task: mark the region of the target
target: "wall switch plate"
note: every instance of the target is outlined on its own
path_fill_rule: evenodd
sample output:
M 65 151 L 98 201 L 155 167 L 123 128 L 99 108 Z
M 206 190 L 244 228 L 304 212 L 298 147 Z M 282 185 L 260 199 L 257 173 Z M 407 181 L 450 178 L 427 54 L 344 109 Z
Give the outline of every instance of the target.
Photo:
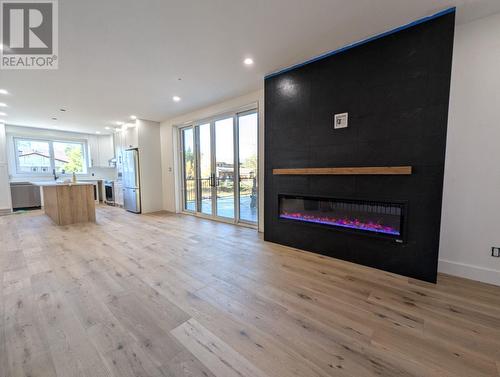
M 334 129 L 338 129 L 347 128 L 348 126 L 348 113 L 342 113 L 338 114 L 335 114 L 334 119 Z
M 492 247 L 492 257 L 500 258 L 500 247 Z

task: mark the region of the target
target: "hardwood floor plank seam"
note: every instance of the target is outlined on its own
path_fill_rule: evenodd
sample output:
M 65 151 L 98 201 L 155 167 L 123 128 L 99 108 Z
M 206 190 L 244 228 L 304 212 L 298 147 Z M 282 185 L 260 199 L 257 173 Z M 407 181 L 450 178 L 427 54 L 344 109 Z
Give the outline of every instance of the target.
M 500 376 L 500 287 L 440 274 L 436 285 L 267 242 L 254 230 L 183 215 L 164 213 L 138 216 L 113 207 L 97 206 L 97 223 L 57 227 L 39 211 L 0 217 L 0 377 L 67 377 L 78 376 L 133 377 L 137 376 L 244 377 L 375 377 L 463 377 Z

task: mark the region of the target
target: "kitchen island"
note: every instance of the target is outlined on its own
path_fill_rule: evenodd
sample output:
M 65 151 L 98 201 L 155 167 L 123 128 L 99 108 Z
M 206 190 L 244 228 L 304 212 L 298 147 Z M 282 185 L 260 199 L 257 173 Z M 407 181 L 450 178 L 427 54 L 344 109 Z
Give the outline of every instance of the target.
M 42 187 L 42 191 L 45 214 L 51 218 L 57 225 L 65 225 L 88 222 L 95 222 L 96 218 L 95 211 L 95 204 L 93 183 L 84 182 L 70 183 L 48 182 L 32 182 L 32 184 Z

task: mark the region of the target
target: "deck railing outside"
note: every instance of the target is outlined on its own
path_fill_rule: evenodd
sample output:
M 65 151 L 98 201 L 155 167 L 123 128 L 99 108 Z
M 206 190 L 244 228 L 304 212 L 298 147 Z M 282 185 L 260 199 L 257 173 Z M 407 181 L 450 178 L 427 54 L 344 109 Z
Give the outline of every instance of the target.
M 240 178 L 240 216 L 242 220 L 257 222 L 257 195 L 256 178 L 250 177 L 248 178 Z M 219 205 L 219 215 L 221 215 L 220 211 L 222 207 L 226 208 L 231 207 L 231 203 L 234 203 L 234 179 L 226 178 L 224 179 L 218 179 L 217 194 L 217 202 Z M 192 211 L 196 211 L 196 179 L 186 179 L 184 196 L 185 200 L 185 209 Z M 201 187 L 201 200 L 203 208 L 211 208 L 212 189 L 210 178 L 204 178 L 199 180 Z M 229 211 L 227 217 L 231 217 Z

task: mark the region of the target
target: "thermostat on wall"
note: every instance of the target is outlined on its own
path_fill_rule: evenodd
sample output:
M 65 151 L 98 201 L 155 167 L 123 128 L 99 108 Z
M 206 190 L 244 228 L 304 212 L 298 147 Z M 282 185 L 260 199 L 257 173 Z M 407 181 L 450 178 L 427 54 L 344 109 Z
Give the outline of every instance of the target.
M 342 113 L 340 114 L 335 114 L 334 119 L 334 129 L 348 128 L 348 113 Z

